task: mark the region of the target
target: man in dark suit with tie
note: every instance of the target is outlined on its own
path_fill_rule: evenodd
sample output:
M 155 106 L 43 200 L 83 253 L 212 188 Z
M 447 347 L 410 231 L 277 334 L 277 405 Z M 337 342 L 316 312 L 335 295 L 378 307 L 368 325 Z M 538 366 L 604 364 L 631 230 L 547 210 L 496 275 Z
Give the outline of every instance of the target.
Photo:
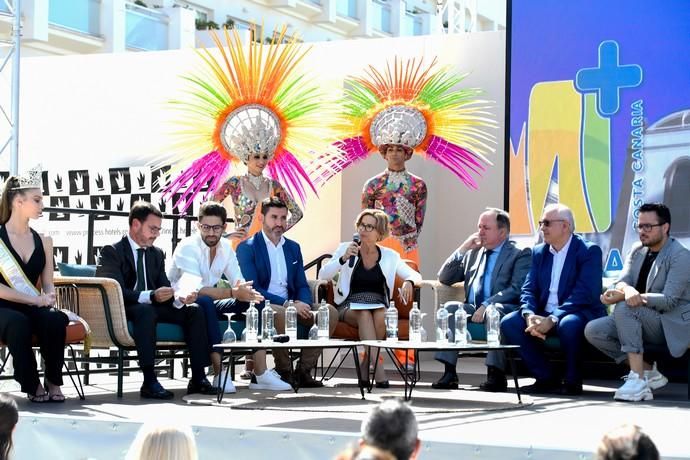
M 300 339 L 306 339 L 306 332 L 313 323 L 313 318 L 311 313 L 313 300 L 305 274 L 302 253 L 298 243 L 283 236 L 286 227 L 288 210 L 286 204 L 277 197 L 266 198 L 262 203 L 261 213 L 262 231 L 238 245 L 237 256 L 241 270 L 246 279 L 253 281 L 253 287 L 271 303 L 271 307 L 276 313 L 276 329 L 280 332 L 284 332 L 285 322 L 285 308 L 290 300 L 294 301 L 299 323 L 303 325 Z M 312 378 L 311 371 L 316 365 L 321 349 L 310 348 L 302 351 L 300 361 L 294 376 L 301 387 L 319 387 L 323 385 Z M 273 352 L 277 371 L 283 380 L 289 380 L 290 372 L 290 363 L 286 350 L 277 350 Z M 329 334 L 332 335 L 338 322 L 338 311 L 329 304 Z
M 513 241 L 509 241 L 510 221 L 508 213 L 497 208 L 489 208 L 480 215 L 477 226 L 478 231 L 469 236 L 461 246 L 445 261 L 438 274 L 439 282 L 449 285 L 464 281 L 466 309 L 473 322 L 483 323 L 486 307 L 490 304 L 496 304 L 501 316 L 515 310 L 518 305 L 520 290 L 529 269 L 531 249 L 527 248 L 518 248 Z M 487 354 L 487 381 L 479 385 L 483 391 L 506 391 L 507 383 L 504 370 L 504 352 L 494 351 Z M 456 371 L 457 351 L 438 352 L 435 357 L 445 365 L 445 371 L 441 379 L 431 385 L 436 389 L 457 389 L 458 379 Z M 449 307 L 451 314 L 455 312 L 455 307 Z
M 546 207 L 539 222 L 544 242 L 533 249 L 532 265 L 522 289 L 520 310 L 507 315 L 501 322 L 501 332 L 506 343 L 520 345 L 519 354 L 536 380 L 535 384 L 523 388 L 525 392 L 540 393 L 560 393 L 568 395 L 582 394 L 582 381 L 580 369 L 581 349 L 584 338 L 584 330 L 587 322 L 605 315 L 605 310 L 600 300 L 602 289 L 602 251 L 598 246 L 573 233 L 575 226 L 573 213 L 566 205 L 556 204 Z M 565 378 L 563 384 L 556 377 L 543 351 L 543 340 L 549 335 L 557 335 L 566 359 Z
M 155 399 L 171 399 L 174 395 L 159 384 L 154 371 L 154 361 L 156 342 L 156 325 L 160 322 L 179 324 L 183 327 L 186 342 L 189 348 L 192 373 L 192 377 L 188 385 L 187 393 L 215 394 L 215 390 L 205 377 L 204 367 L 209 365 L 208 343 L 204 316 L 201 310 L 185 305 L 196 301 L 196 292 L 184 298 L 178 298 L 179 308 L 173 305 L 174 292 L 166 275 L 163 251 L 153 245 L 161 230 L 162 213 L 150 203 L 138 201 L 132 207 L 129 214 L 129 233 L 116 243 L 103 247 L 95 276 L 112 278 L 120 284 L 124 299 L 127 319 L 133 322 L 133 334 L 140 366 L 144 375 L 144 381 L 140 390 L 141 397 Z

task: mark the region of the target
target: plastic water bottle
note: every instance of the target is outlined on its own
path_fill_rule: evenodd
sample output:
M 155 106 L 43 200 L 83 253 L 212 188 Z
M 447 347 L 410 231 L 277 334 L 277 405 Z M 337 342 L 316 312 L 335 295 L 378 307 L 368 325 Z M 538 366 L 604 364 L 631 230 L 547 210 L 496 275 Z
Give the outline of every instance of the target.
M 463 346 L 467 344 L 467 314 L 463 306 L 464 305 L 459 305 L 454 315 L 455 325 L 455 344 Z
M 385 311 L 386 341 L 398 341 L 398 311 L 393 300 L 392 302 L 391 300 L 389 308 Z
M 489 304 L 486 310 L 486 324 L 487 342 L 489 346 L 498 346 L 500 343 L 500 316 L 499 309 L 496 307 L 502 304 Z
M 448 320 L 449 314 L 447 310 L 442 303 L 436 313 L 436 343 L 443 344 L 448 344 L 448 338 L 447 334 L 448 328 Z
M 246 341 L 258 341 L 258 333 L 259 313 L 255 306 L 255 303 L 252 301 L 246 313 Z
M 288 306 L 285 311 L 285 331 L 288 336 L 290 341 L 297 341 L 297 311 L 293 300 L 290 300 Z
M 270 301 L 266 299 L 265 305 L 262 311 L 262 340 L 272 341 L 274 333 L 274 315 L 275 313 L 271 307 Z
M 328 340 L 330 337 L 330 317 L 329 319 L 330 313 L 326 300 L 322 300 L 318 309 L 317 322 L 318 320 L 318 340 Z
M 409 341 L 415 343 L 420 343 L 422 340 L 421 334 L 422 322 L 422 315 L 417 302 L 413 302 L 413 306 L 409 313 Z

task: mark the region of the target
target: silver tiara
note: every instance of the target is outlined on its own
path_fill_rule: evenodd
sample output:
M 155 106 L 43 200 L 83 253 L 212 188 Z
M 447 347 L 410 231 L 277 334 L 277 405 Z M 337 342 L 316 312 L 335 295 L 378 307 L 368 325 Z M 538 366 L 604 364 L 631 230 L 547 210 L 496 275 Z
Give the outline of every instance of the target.
M 226 149 L 246 163 L 249 157 L 255 155 L 265 155 L 272 159 L 281 138 L 281 132 L 280 123 L 276 115 L 270 109 L 258 104 L 247 104 L 236 109 L 224 120 L 221 139 Z
M 427 125 L 424 117 L 421 112 L 414 108 L 401 105 L 395 105 L 386 108 L 377 114 L 373 120 L 370 129 L 370 135 L 373 143 L 377 148 L 383 145 L 392 144 L 402 145 L 414 149 L 418 147 L 425 138 L 427 131 Z
M 42 168 L 40 164 L 38 164 L 26 172 L 22 175 L 17 176 L 18 182 L 19 182 L 18 186 L 14 186 L 9 190 L 31 189 L 35 188 L 42 189 Z

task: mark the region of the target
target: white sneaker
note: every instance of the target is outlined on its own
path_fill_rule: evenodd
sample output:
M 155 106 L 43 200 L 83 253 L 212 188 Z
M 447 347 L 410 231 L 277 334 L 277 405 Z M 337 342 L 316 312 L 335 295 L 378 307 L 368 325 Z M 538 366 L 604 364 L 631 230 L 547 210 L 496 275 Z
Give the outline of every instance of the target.
M 219 375 L 215 375 L 213 379 L 213 386 L 217 388 L 221 386 L 224 381 L 225 383 L 223 392 L 227 394 L 236 393 L 236 389 L 229 375 L 226 381 L 226 372 L 222 371 Z
M 656 390 L 663 387 L 668 383 L 668 379 L 662 374 L 657 370 L 657 366 L 656 361 L 653 365 L 652 370 L 644 370 L 644 378 L 647 380 L 649 388 L 652 390 Z
M 653 395 L 646 378 L 641 378 L 638 374 L 631 370 L 628 376 L 624 377 L 625 383 L 614 393 L 614 400 L 629 401 L 653 400 Z
M 249 389 L 256 390 L 261 390 L 284 391 L 292 390 L 292 386 L 281 379 L 277 372 L 270 370 L 266 370 L 263 374 L 259 375 L 254 374 L 249 385 Z

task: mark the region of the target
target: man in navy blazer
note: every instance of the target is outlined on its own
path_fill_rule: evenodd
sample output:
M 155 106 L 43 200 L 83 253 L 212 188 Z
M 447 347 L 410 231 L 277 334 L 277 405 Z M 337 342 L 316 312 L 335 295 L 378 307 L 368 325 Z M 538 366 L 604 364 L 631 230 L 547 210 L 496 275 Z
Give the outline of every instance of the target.
M 600 300 L 602 289 L 602 251 L 598 246 L 573 233 L 575 225 L 571 209 L 561 204 L 546 206 L 539 224 L 545 242 L 533 248 L 532 265 L 522 288 L 520 309 L 507 315 L 501 322 L 501 331 L 506 343 L 520 345 L 519 354 L 536 379 L 536 383 L 523 389 L 528 392 L 539 393 L 550 393 L 559 392 L 570 395 L 582 394 L 582 381 L 579 366 L 584 328 L 589 321 L 606 315 Z M 543 340 L 550 335 L 558 335 L 566 361 L 566 367 L 563 385 L 556 377 L 543 352 Z
M 312 307 L 313 299 L 305 274 L 302 254 L 299 244 L 282 236 L 286 227 L 288 210 L 286 204 L 276 197 L 263 200 L 261 211 L 262 231 L 243 242 L 237 248 L 237 255 L 240 267 L 245 279 L 253 281 L 253 287 L 271 302 L 271 307 L 275 312 L 275 326 L 278 332 L 283 333 L 285 325 L 285 310 L 290 300 L 294 301 L 299 323 L 306 327 L 298 328 L 298 338 L 307 339 L 308 330 L 313 324 Z M 317 387 L 322 385 L 311 377 L 311 371 L 316 365 L 321 349 L 304 349 L 294 377 L 301 387 Z M 290 362 L 286 350 L 274 350 L 273 353 L 277 371 L 286 382 L 290 379 Z M 334 332 L 338 319 L 337 310 L 329 305 L 330 335 Z

